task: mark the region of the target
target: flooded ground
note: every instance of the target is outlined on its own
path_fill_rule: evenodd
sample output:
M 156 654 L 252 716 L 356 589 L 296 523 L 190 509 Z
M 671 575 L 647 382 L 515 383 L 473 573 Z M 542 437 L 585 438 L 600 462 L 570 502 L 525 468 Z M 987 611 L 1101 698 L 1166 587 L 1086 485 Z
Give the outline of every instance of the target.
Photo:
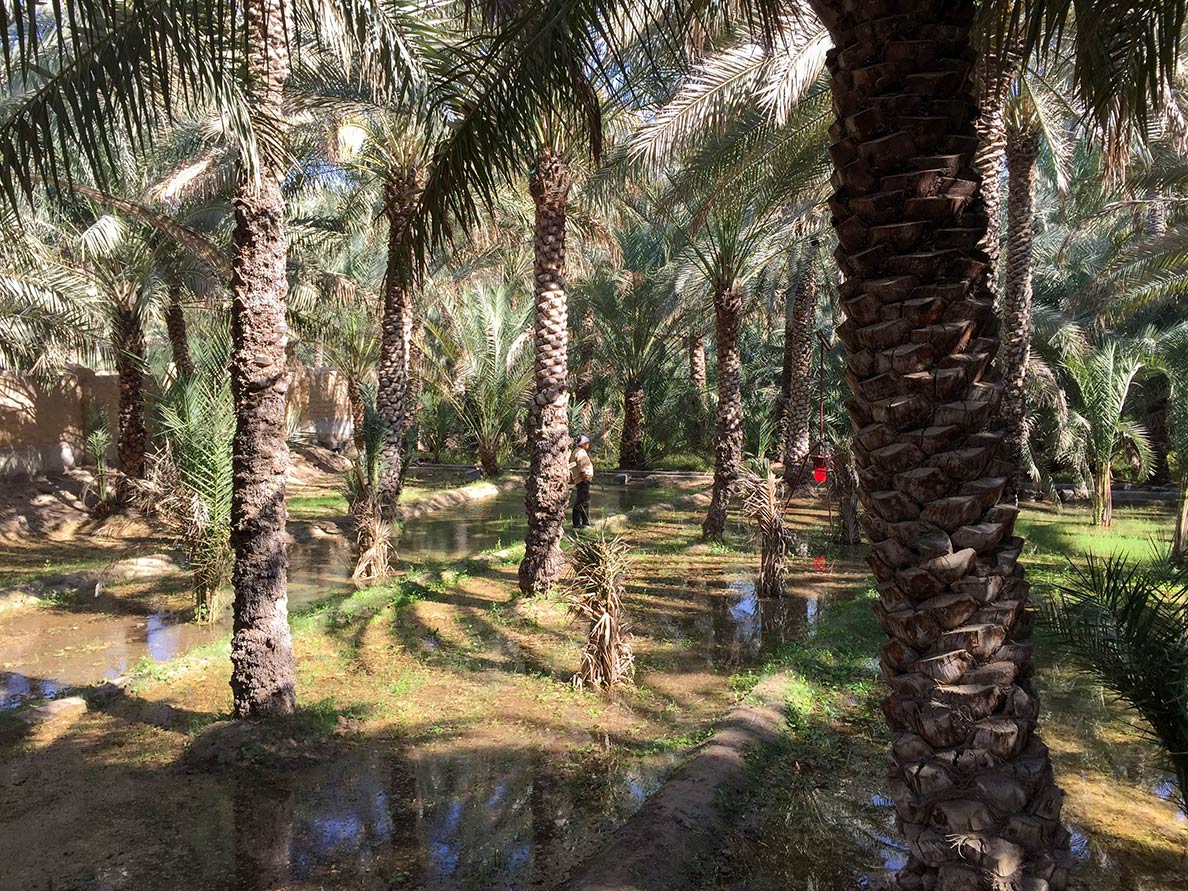
M 516 600 L 514 558 L 471 572 L 441 571 L 443 562 L 512 544 L 518 535 L 520 498 L 515 494 L 408 524 L 400 555 L 432 565 L 386 601 L 341 592 L 349 557 L 341 537 L 305 541 L 293 547 L 293 591 L 300 713 L 290 722 L 273 723 L 265 742 L 218 742 L 229 704 L 225 651 L 163 677 L 141 671 L 133 695 L 90 711 L 73 728 L 4 755 L 0 784 L 0 890 L 181 888 L 191 891 L 364 891 L 393 888 L 507 890 L 552 888 L 642 805 L 759 674 L 773 667 L 793 673 L 788 748 L 757 764 L 753 794 L 734 803 L 733 829 L 698 887 L 757 891 L 872 888 L 907 856 L 882 781 L 885 730 L 878 712 L 877 626 L 871 618 L 862 550 L 828 544 L 824 504 L 797 504 L 793 525 L 804 546 L 791 562 L 785 598 L 757 598 L 750 541 L 735 527 L 725 548 L 697 544 L 699 509 L 665 510 L 640 519 L 628 532 L 638 547 L 625 599 L 637 664 L 636 686 L 609 700 L 571 687 L 582 634 L 556 600 Z M 1170 891 L 1183 888 L 1188 829 L 1156 753 L 1121 722 L 1122 713 L 1082 679 L 1043 666 L 1044 725 L 1068 799 L 1066 815 L 1087 890 Z M 125 632 L 150 660 L 185 647 L 178 624 L 149 623 L 147 614 L 106 618 L 144 623 Z M 639 490 L 602 502 L 607 514 L 666 499 L 671 493 Z
M 82 595 L 48 606 L 0 615 L 0 636 L 5 642 L 0 651 L 0 709 L 15 707 L 29 700 L 52 696 L 71 686 L 91 684 L 124 676 L 143 659 L 162 663 L 198 646 L 216 641 L 228 633 L 229 617 L 220 623 L 200 625 L 190 621 L 190 610 L 177 607 L 177 597 L 169 607 L 151 602 L 141 607 L 108 595 L 94 597 Z M 522 541 L 524 522 L 523 494 L 517 490 L 483 501 L 431 514 L 409 523 L 397 542 L 399 560 L 409 563 L 448 562 Z M 302 537 L 289 544 L 289 607 L 293 613 L 350 590 L 353 558 L 349 541 L 342 534 L 314 538 Z M 672 495 L 672 490 L 659 487 L 598 485 L 592 492 L 592 520 L 657 503 Z M 183 575 L 172 582 L 174 591 L 185 590 Z

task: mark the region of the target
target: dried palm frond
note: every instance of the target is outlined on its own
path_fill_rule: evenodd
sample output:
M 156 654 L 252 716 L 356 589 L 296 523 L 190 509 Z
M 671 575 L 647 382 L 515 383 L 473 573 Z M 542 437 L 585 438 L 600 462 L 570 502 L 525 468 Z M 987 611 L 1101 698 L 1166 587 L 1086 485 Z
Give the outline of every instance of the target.
M 229 514 L 222 515 L 204 500 L 203 494 L 187 483 L 187 474 L 179 464 L 167 439 L 162 449 L 148 459 L 144 478 L 135 482 L 135 499 L 139 508 L 155 518 L 185 551 L 191 572 L 195 614 L 197 621 L 216 621 L 224 605 L 219 596 L 219 590 L 228 581 L 233 558 L 230 536 Z
M 787 487 L 782 478 L 778 477 L 770 465 L 763 461 L 763 473 L 747 472 L 740 477 L 740 488 L 744 498 L 744 512 L 755 526 L 761 549 L 760 578 L 758 588 L 761 597 L 781 597 L 784 592 L 785 570 L 790 541 L 790 535 L 784 524 L 784 512 L 788 497 Z
M 623 615 L 623 595 L 625 578 L 630 565 L 628 543 L 621 539 L 601 536 L 577 539 L 567 555 L 574 575 L 566 597 L 572 614 L 588 620 L 590 624 L 587 640 L 582 652 L 580 668 L 572 682 L 579 688 L 590 687 L 607 691 L 631 682 L 634 664 L 631 649 L 631 636 Z

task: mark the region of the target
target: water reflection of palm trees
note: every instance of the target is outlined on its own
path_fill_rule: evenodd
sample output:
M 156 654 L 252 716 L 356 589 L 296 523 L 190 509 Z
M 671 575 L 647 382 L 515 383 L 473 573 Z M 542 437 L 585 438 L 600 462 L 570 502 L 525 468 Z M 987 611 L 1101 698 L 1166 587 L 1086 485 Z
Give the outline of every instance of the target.
M 715 664 L 727 667 L 755 664 L 764 658 L 779 651 L 786 644 L 816 632 L 819 610 L 818 595 L 791 594 L 777 598 L 762 598 L 758 596 L 755 581 L 747 577 L 722 582 L 696 580 L 691 583 L 692 588 L 707 598 L 709 606 L 709 651 Z
M 231 792 L 234 832 L 215 834 L 230 843 L 232 858 L 214 849 L 201 872 L 232 869 L 236 891 L 271 891 L 278 888 L 312 888 L 369 891 L 396 885 L 436 891 L 461 888 L 508 889 L 528 887 L 553 878 L 586 853 L 600 831 L 625 819 L 657 788 L 674 762 L 670 754 L 642 759 L 594 754 L 565 770 L 549 768 L 539 751 L 498 749 L 445 755 L 421 753 L 413 762 L 395 760 L 374 750 L 349 754 L 326 764 L 292 769 L 289 783 L 263 784 L 246 776 Z

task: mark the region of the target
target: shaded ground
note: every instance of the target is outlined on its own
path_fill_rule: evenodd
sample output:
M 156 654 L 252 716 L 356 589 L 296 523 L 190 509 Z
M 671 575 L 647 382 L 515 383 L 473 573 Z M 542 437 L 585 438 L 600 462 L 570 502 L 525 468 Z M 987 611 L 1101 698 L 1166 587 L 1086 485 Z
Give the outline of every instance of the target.
M 874 657 L 880 635 L 872 617 L 862 550 L 830 546 L 823 503 L 797 502 L 796 524 L 808 550 L 793 562 L 787 598 L 759 601 L 749 580 L 755 560 L 738 529 L 724 548 L 696 543 L 700 513 L 691 507 L 651 516 L 630 531 L 639 548 L 626 602 L 635 637 L 639 684 L 611 702 L 569 686 L 582 636 L 556 600 L 514 600 L 517 549 L 510 519 L 498 509 L 468 525 L 457 516 L 443 517 L 422 566 L 397 586 L 345 594 L 294 611 L 301 713 L 291 721 L 247 732 L 221 724 L 230 706 L 225 636 L 172 660 L 139 665 L 133 694 L 96 706 L 68 730 L 49 728 L 10 744 L 0 759 L 0 888 L 374 889 L 550 888 L 611 836 L 740 697 L 768 673 L 786 673 L 790 734 L 779 755 L 754 766 L 753 795 L 733 802 L 737 815 L 721 855 L 696 865 L 696 887 L 853 889 L 903 860 L 881 784 L 884 730 L 876 708 L 882 692 Z M 1085 887 L 1096 889 L 1182 889 L 1188 829 L 1169 803 L 1158 759 L 1095 688 L 1044 665 L 1045 725 L 1069 799 L 1066 814 L 1081 834 Z M 1038 578 L 1057 563 L 1041 549 L 1030 556 Z M 1033 523 L 1065 527 L 1074 519 L 1033 512 Z M 325 573 L 330 553 L 308 567 Z M 456 564 L 459 552 L 485 557 Z

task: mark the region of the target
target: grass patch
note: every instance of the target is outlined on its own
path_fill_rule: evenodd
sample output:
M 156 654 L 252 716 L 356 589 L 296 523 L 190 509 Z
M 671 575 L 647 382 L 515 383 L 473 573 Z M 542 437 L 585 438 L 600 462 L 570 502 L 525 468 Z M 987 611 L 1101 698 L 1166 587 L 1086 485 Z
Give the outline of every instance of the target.
M 344 516 L 349 513 L 349 507 L 345 498 L 342 494 L 334 493 L 321 495 L 303 496 L 290 496 L 287 500 L 288 511 L 291 519 L 304 519 L 335 518 Z

